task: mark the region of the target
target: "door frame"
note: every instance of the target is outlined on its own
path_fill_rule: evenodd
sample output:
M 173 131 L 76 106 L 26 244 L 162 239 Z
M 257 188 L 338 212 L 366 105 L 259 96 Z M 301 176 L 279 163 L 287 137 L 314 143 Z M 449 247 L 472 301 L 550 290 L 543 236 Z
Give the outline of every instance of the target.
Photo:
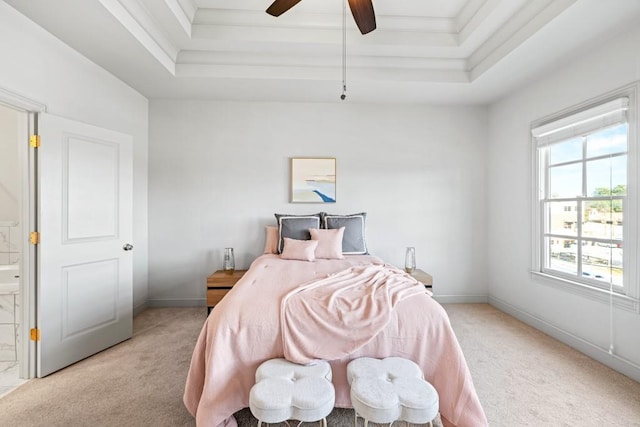
M 24 139 L 15 142 L 18 144 L 19 168 L 21 187 L 19 206 L 21 225 L 21 230 L 20 234 L 22 242 L 20 266 L 20 303 L 22 308 L 20 327 L 19 370 L 21 378 L 27 379 L 36 378 L 36 353 L 37 349 L 35 341 L 30 340 L 30 330 L 37 326 L 37 262 L 35 245 L 26 244 L 29 240 L 29 233 L 37 230 L 37 170 L 36 166 L 37 158 L 37 152 L 29 146 L 29 135 L 37 133 L 37 114 L 47 112 L 47 108 L 45 104 L 0 87 L 0 104 L 22 113 L 18 125 L 19 133 L 24 135 Z

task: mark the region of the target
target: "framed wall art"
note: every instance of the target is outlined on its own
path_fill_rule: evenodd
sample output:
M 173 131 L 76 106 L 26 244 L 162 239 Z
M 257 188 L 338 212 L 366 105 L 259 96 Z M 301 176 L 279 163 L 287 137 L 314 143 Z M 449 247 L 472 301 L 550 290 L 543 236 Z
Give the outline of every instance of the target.
M 336 203 L 336 158 L 291 158 L 291 203 Z

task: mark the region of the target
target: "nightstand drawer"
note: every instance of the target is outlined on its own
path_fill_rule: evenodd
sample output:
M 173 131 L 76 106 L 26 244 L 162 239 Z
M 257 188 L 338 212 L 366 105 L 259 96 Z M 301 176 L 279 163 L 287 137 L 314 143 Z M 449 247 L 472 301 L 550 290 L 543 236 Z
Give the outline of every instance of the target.
M 218 270 L 212 274 L 207 278 L 207 303 L 208 311 L 210 312 L 212 308 L 222 300 L 227 293 L 243 276 L 246 272 L 246 270 L 237 270 L 230 272 L 222 270 Z
M 235 270 L 231 273 L 225 271 L 219 270 L 214 273 L 207 278 L 207 288 L 229 288 L 233 287 L 238 280 L 246 273 L 246 270 Z
M 207 292 L 207 306 L 211 307 L 214 306 L 220 302 L 230 289 L 208 289 Z

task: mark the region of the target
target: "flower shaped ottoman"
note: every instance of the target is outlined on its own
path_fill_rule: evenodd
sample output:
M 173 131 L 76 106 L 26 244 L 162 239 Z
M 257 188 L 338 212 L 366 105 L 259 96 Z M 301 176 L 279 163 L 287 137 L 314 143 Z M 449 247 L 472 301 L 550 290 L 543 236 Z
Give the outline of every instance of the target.
M 251 388 L 249 403 L 251 412 L 258 420 L 258 427 L 264 422 L 269 423 L 276 423 L 293 419 L 306 422 L 322 420 L 324 427 L 327 427 L 326 418 L 332 410 L 335 402 L 335 391 L 331 381 L 332 373 L 329 363 L 325 361 L 321 361 L 308 365 L 295 364 L 284 359 L 271 359 L 261 364 L 256 371 L 256 384 Z
M 351 361 L 347 367 L 347 379 L 351 389 L 350 394 L 353 407 L 355 411 L 355 422 L 357 427 L 357 416 L 364 418 L 364 427 L 370 422 L 381 423 L 391 423 L 397 420 L 401 420 L 415 424 L 423 424 L 427 423 L 432 426 L 433 419 L 437 416 L 439 408 L 439 399 L 438 394 L 434 387 L 424 379 L 423 374 L 418 365 L 411 361 L 400 357 L 390 357 L 383 359 L 378 359 L 363 357 Z

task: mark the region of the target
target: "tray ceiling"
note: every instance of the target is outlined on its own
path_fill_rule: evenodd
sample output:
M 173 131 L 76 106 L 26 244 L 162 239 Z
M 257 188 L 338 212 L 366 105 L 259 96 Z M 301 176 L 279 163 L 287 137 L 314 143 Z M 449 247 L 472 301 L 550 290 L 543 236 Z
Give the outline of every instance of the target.
M 342 24 L 343 2 L 339 0 L 304 0 L 277 19 L 265 13 L 271 0 L 74 0 L 5 0 L 11 5 L 72 47 L 150 98 L 209 98 L 245 100 L 328 101 L 338 100 L 342 85 Z M 374 0 L 378 29 L 361 36 L 347 8 L 347 100 L 354 102 L 409 102 L 486 103 L 534 77 L 564 58 L 585 50 L 589 44 L 639 22 L 640 3 L 636 0 L 431 0 Z

